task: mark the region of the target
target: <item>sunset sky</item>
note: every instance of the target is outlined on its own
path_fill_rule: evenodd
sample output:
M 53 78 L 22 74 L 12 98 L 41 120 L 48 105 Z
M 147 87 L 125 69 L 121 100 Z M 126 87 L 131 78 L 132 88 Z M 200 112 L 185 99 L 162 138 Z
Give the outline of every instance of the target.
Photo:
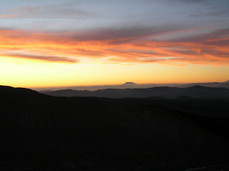
M 144 84 L 151 83 L 179 83 L 224 81 L 229 80 L 229 0 L 223 0 L 5 0 L 0 2 L 0 85 L 5 85 L 27 87 L 77 86 L 86 85 L 104 85 L 121 84 L 128 81 Z

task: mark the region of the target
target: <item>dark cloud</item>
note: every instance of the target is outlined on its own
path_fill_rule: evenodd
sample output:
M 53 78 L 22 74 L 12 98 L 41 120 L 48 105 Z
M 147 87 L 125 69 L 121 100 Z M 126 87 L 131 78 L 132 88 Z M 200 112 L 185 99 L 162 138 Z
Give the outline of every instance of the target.
M 208 49 L 206 50 L 202 50 L 201 52 L 205 54 L 209 54 L 213 56 L 216 56 L 222 58 L 229 58 L 229 52 L 224 52 L 216 50 Z
M 180 27 L 181 26 L 165 25 L 167 26 L 153 27 L 141 27 L 135 26 L 131 27 L 115 28 L 104 28 L 91 30 L 79 31 L 59 32 L 55 35 L 59 34 L 60 38 L 78 41 L 109 41 L 114 44 L 125 43 L 130 41 L 141 40 L 147 38 L 151 38 L 160 36 L 166 34 L 174 33 L 175 32 L 183 31 L 186 30 Z
M 201 53 L 200 52 L 192 51 L 194 50 L 179 48 L 181 49 L 175 48 L 177 49 L 172 49 L 171 51 L 178 53 L 182 55 L 201 55 Z
M 175 0 L 179 2 L 190 3 L 206 3 L 213 2 L 213 0 Z
M 221 16 L 229 16 L 229 9 L 225 9 L 221 10 L 211 11 L 205 12 L 201 12 L 190 15 L 190 16 L 195 18 L 196 17 L 206 17 Z
M 228 39 L 222 40 L 215 40 L 214 42 L 214 40 L 210 42 L 208 42 L 209 45 L 213 45 L 217 44 L 218 46 L 227 47 L 229 48 L 229 37 Z
M 5 56 L 10 57 L 18 58 L 31 59 L 40 60 L 48 62 L 55 62 L 74 63 L 78 62 L 78 60 L 69 58 L 67 57 L 58 56 L 54 56 L 38 55 L 29 54 L 13 53 L 4 53 L 2 54 L 0 53 L 1 56 Z
M 188 36 L 184 38 L 175 38 L 171 41 L 180 42 L 195 42 L 208 44 L 212 44 L 219 45 L 219 44 L 228 46 L 229 36 L 229 28 L 225 28 L 227 29 L 224 29 L 213 31 L 212 32 L 199 35 L 196 35 Z

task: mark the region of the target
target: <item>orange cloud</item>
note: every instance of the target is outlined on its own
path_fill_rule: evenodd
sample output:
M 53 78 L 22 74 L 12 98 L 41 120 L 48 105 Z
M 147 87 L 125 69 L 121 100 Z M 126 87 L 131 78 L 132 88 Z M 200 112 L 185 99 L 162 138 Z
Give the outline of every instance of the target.
M 50 62 L 77 62 L 79 58 L 100 58 L 106 61 L 112 61 L 118 63 L 146 63 L 153 62 L 173 64 L 183 64 L 188 63 L 195 64 L 218 65 L 229 65 L 229 37 L 224 36 L 229 30 L 223 30 L 203 35 L 202 36 L 183 39 L 165 40 L 155 40 L 155 37 L 165 34 L 173 33 L 177 30 L 169 28 L 172 30 L 170 31 L 165 29 L 160 30 L 144 29 L 131 29 L 117 30 L 113 29 L 88 31 L 62 32 L 33 32 L 22 30 L 0 30 L 0 51 L 8 54 L 5 56 L 12 57 L 34 59 L 44 60 Z

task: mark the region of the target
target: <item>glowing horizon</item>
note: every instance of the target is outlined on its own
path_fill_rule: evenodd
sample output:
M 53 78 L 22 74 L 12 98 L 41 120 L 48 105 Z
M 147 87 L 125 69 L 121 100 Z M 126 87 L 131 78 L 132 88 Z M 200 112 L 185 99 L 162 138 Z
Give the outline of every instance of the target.
M 21 0 L 12 0 L 7 2 L 3 2 L 0 8 L 0 18 L 1 22 L 0 31 L 0 84 L 21 87 L 49 87 L 93 85 L 116 85 L 131 81 L 141 84 L 160 83 L 182 83 L 205 82 L 222 82 L 229 79 L 229 28 L 228 17 L 229 5 L 226 0 L 220 0 L 216 2 L 212 0 L 195 1 L 191 2 L 186 0 L 163 1 L 155 0 L 150 1 L 146 0 L 141 1 L 135 0 L 119 1 L 87 0 L 83 1 L 63 0 L 48 0 L 44 2 Z

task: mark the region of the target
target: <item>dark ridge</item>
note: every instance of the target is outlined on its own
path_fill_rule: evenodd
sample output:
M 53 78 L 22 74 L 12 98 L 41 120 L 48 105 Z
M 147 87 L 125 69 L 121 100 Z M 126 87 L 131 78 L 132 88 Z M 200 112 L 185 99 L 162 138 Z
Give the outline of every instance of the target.
M 73 97 L 71 96 L 96 97 L 117 98 L 140 98 L 159 97 L 172 98 L 176 98 L 180 96 L 184 96 L 194 98 L 229 98 L 229 89 L 221 87 L 214 88 L 212 87 L 206 87 L 199 85 L 189 87 L 185 88 L 169 87 L 164 87 L 142 88 L 138 88 L 132 89 L 134 88 L 122 89 L 107 89 L 92 91 L 67 90 L 62 90 L 47 92 L 44 93 L 46 94 L 56 96 L 64 96 Z
M 208 90 L 206 89 L 211 90 L 223 89 L 228 90 L 226 88 L 220 87 L 208 87 L 200 85 L 197 85 L 188 87 L 190 89 L 203 89 Z
M 229 152 L 228 143 L 228 112 L 229 110 L 228 99 L 214 99 L 210 100 L 181 97 L 174 99 L 167 99 L 159 97 L 144 98 L 114 99 L 95 97 L 55 97 L 41 94 L 35 91 L 27 89 L 1 86 L 0 89 L 0 133 L 1 137 L 0 148 L 0 170 L 42 170 L 140 170 L 185 170 L 195 167 L 206 167 L 208 171 L 213 166 L 219 169 L 228 168 L 228 156 Z M 139 91 L 145 91 L 140 88 Z

